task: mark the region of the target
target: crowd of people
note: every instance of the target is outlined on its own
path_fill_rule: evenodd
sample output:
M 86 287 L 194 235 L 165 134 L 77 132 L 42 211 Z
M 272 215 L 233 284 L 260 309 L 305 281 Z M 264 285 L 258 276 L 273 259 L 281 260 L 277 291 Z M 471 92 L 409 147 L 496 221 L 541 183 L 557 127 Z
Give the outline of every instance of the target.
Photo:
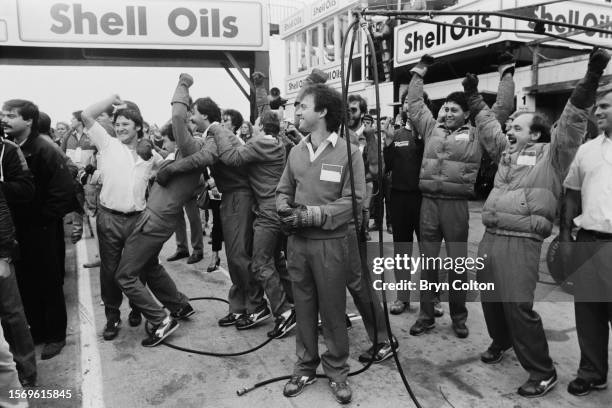
M 500 81 L 495 105 L 489 108 L 478 91 L 478 77 L 469 73 L 463 81 L 463 91 L 450 92 L 439 112 L 434 112 L 422 86 L 433 57 L 426 56 L 416 65 L 397 120 L 384 122 L 384 161 L 378 161 L 379 140 L 365 98 L 351 94 L 345 103 L 320 70 L 313 70 L 296 98 L 294 122 L 284 119 L 284 100 L 276 88 L 268 100 L 261 91 L 261 74 L 257 73 L 258 118 L 253 125 L 234 109 L 221 110 L 212 98 L 189 95 L 194 78 L 181 73 L 171 100 L 171 118 L 161 129 L 145 123 L 138 105 L 114 95 L 74 112 L 70 124 L 58 122 L 52 130 L 51 119 L 29 100 L 8 100 L 1 105 L 4 136 L 0 141 L 0 316 L 4 333 L 0 340 L 0 381 L 3 390 L 37 385 L 35 344 L 43 344 L 41 359 L 52 359 L 65 347 L 67 316 L 63 287 L 65 272 L 65 225 L 70 225 L 70 241 L 81 240 L 85 227 L 98 238 L 99 260 L 86 266 L 100 266 L 100 289 L 106 317 L 102 337 L 110 342 L 120 334 L 122 300 L 125 295 L 130 304 L 129 325 L 140 326 L 143 316 L 150 328 L 141 345 L 154 348 L 196 312 L 158 258 L 164 244 L 176 233 L 176 251 L 167 262 L 186 258 L 191 265 L 203 260 L 205 227 L 212 222 L 210 272 L 218 269 L 223 242 L 231 281 L 227 314 L 218 318 L 219 326 L 248 330 L 273 316 L 275 325 L 266 335 L 280 339 L 295 330 L 297 362 L 282 394 L 293 398 L 314 382 L 320 362 L 336 401 L 350 403 L 348 319 L 346 315 L 346 288 L 362 317 L 370 342 L 359 357 L 360 362 L 383 362 L 399 347 L 398 339 L 386 333 L 382 303 L 369 281 L 367 264 L 358 255 L 369 238 L 368 230 L 382 228 L 384 210 L 375 197 L 385 195 L 388 231 L 393 235 L 395 253 L 412 255 L 415 236 L 423 257 L 438 257 L 444 240 L 448 257 L 468 257 L 469 206 L 483 153 L 499 165 L 493 187 L 481 212 L 486 231 L 477 251 L 486 260 L 477 280 L 496 284 L 495 292 L 481 292 L 482 308 L 491 344 L 480 357 L 485 364 L 497 364 L 511 347 L 529 378 L 517 391 L 524 397 L 541 397 L 558 383 L 541 320 L 533 306 L 542 242 L 551 234 L 560 201 L 562 254 L 567 265 L 576 260 L 576 323 L 581 354 L 578 375 L 568 386 L 570 394 L 581 395 L 607 386 L 608 322 L 612 321 L 609 271 L 612 235 L 609 189 L 612 160 L 612 89 L 597 89 L 610 57 L 604 50 L 592 51 L 585 76 L 577 84 L 560 118 L 551 126 L 539 112 L 514 112 L 514 61 L 510 54 L 500 56 Z M 414 337 L 428 333 L 444 313 L 436 290 L 421 290 L 419 315 L 409 331 Z M 448 296 L 452 329 L 458 338 L 468 338 L 466 292 L 451 285 Z M 389 311 L 399 315 L 410 307 L 410 291 L 398 291 Z M 601 136 L 585 142 L 587 123 L 594 113 Z M 420 278 L 432 283 L 440 281 L 439 269 L 425 267 Z M 449 270 L 448 281 L 467 281 L 467 274 Z M 571 248 L 573 226 L 579 227 L 577 241 L 592 245 Z M 321 330 L 328 350 L 319 355 L 318 337 Z M 396 280 L 410 280 L 410 271 L 396 270 Z M 588 297 L 593 287 L 604 290 L 596 302 Z M 185 213 L 192 233 L 187 240 Z

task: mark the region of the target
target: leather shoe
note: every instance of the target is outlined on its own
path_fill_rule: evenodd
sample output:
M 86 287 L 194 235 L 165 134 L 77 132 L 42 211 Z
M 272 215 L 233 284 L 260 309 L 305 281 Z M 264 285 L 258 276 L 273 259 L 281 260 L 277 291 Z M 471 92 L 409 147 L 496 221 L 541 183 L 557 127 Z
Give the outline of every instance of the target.
M 399 300 L 395 300 L 389 309 L 390 313 L 394 315 L 398 315 L 402 313 L 406 310 L 409 310 L 410 304 L 409 302 L 404 302 Z
M 142 321 L 142 316 L 140 312 L 134 309 L 132 309 L 129 314 L 128 319 L 129 325 L 132 327 L 136 327 L 140 325 Z
M 187 261 L 187 264 L 193 264 L 198 262 L 203 259 L 203 254 L 201 253 L 192 253 L 194 254 L 190 255 Z
M 178 260 L 189 257 L 189 253 L 188 252 L 178 251 L 176 253 L 166 259 L 168 260 L 166 261 L 170 262 Z
M 24 387 L 34 387 L 36 386 L 37 374 L 35 373 L 27 377 L 19 377 L 19 380 L 23 388 Z
M 500 362 L 503 358 L 503 353 L 509 348 L 502 348 L 493 343 L 492 343 L 485 352 L 481 354 L 481 361 L 486 364 L 496 364 Z
M 453 330 L 458 338 L 467 338 L 469 334 L 469 331 L 467 327 L 464 322 L 453 322 L 452 325 Z
M 603 390 L 607 388 L 607 380 L 601 380 L 597 381 L 593 380 L 586 380 L 579 377 L 569 383 L 567 390 L 570 394 L 577 396 L 583 396 L 589 394 L 591 390 Z
M 117 320 L 108 320 L 105 326 L 103 333 L 103 338 L 108 341 L 114 339 L 118 334 L 121 322 L 120 318 Z
M 414 336 L 418 336 L 423 334 L 432 329 L 435 328 L 435 320 L 428 320 L 418 319 L 410 329 L 410 335 Z
M 41 355 L 41 359 L 44 360 L 50 359 L 59 354 L 65 345 L 66 344 L 65 340 L 64 340 L 57 342 L 53 342 L 45 344 L 43 347 Z

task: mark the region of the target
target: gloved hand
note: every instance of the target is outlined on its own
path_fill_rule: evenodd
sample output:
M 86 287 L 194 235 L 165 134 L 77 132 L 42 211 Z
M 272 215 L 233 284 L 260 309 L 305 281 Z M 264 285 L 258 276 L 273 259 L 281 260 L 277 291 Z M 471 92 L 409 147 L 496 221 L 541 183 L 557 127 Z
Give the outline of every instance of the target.
M 318 206 L 302 206 L 295 208 L 289 215 L 283 216 L 281 214 L 281 223 L 287 227 L 295 229 L 310 227 L 317 227 L 323 225 L 323 218 L 321 208 Z
M 478 78 L 475 74 L 467 73 L 465 78 L 462 80 L 462 84 L 464 89 L 465 94 L 476 94 L 478 93 L 478 89 L 477 87 L 479 82 Z
M 610 60 L 610 56 L 608 52 L 602 49 L 595 47 L 590 54 L 588 66 L 588 72 L 590 72 L 601 76 L 606 67 Z
M 136 148 L 136 152 L 143 160 L 148 161 L 153 155 L 152 150 L 153 152 L 153 144 L 149 139 L 145 139 L 143 138 L 138 141 Z
M 173 161 L 164 161 L 161 165 L 157 173 L 156 178 L 157 183 L 162 186 L 166 186 L 174 176 Z
M 507 51 L 498 56 L 497 60 L 498 66 L 498 71 L 501 77 L 507 73 L 511 73 L 513 76 L 514 74 L 516 60 L 513 54 Z
M 87 164 L 89 165 L 85 166 L 84 170 L 87 175 L 91 175 L 96 171 L 96 167 L 91 164 Z
M 422 56 L 419 62 L 416 66 L 411 69 L 411 72 L 413 72 L 421 76 L 422 77 L 424 77 L 429 67 L 434 64 L 434 59 L 431 55 L 425 54 L 426 55 Z
M 188 88 L 193 85 L 194 81 L 193 77 L 189 74 L 185 73 L 181 73 L 179 77 L 179 85 L 184 85 Z
M 81 240 L 83 233 L 83 226 L 82 222 L 76 223 L 78 222 L 73 222 L 73 226 L 71 234 L 71 242 L 74 244 Z M 82 217 L 82 215 L 81 214 L 77 214 L 77 216 Z

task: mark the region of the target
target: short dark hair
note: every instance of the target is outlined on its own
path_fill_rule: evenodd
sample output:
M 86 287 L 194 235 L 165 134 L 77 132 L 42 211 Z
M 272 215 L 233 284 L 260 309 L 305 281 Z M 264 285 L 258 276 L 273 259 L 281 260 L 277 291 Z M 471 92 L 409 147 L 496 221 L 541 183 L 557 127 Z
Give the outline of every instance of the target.
M 50 135 L 51 133 L 51 118 L 47 114 L 43 112 L 39 112 L 39 113 L 38 125 L 39 133 L 44 134 Z
M 82 124 L 83 124 L 82 115 L 82 110 L 80 110 L 73 112 L 72 115 L 74 118 Z
M 264 134 L 269 134 L 274 136 L 278 136 L 280 129 L 280 122 L 279 117 L 276 112 L 270 111 L 265 111 L 261 117 L 260 122 L 263 128 Z
M 460 106 L 463 111 L 465 112 L 469 112 L 469 108 L 468 104 L 467 99 L 464 92 L 456 91 L 458 92 L 453 92 L 446 97 L 445 102 L 451 102 L 455 103 Z
M 113 118 L 113 123 L 115 123 L 118 117 L 121 116 L 125 117 L 125 118 L 134 121 L 135 125 L 140 127 L 140 130 L 137 131 L 138 138 L 142 138 L 144 136 L 143 129 L 143 119 L 139 111 L 133 109 L 127 108 L 123 108 L 116 111 Z
M 362 113 L 367 113 L 367 101 L 360 95 L 352 94 L 348 96 L 348 103 L 358 102 L 359 104 L 359 108 Z
M 194 105 L 200 114 L 207 115 L 209 122 L 221 122 L 221 111 L 219 107 L 211 98 L 207 97 L 202 97 L 204 98 L 199 98 L 195 101 Z
M 535 133 L 539 132 L 540 136 L 538 140 L 539 143 L 550 143 L 551 139 L 551 126 L 549 121 L 547 117 L 540 113 L 532 111 L 523 111 L 515 115 L 514 119 L 525 114 L 529 114 L 532 115 L 532 120 L 529 129 L 530 133 Z
M 279 88 L 275 87 L 274 87 L 270 89 L 270 95 L 274 96 L 275 97 L 280 96 L 280 92 Z
M 244 121 L 243 117 L 239 111 L 232 109 L 227 109 L 222 112 L 222 116 L 229 116 L 230 118 L 233 130 L 235 131 L 242 125 Z
M 3 110 L 11 110 L 15 109 L 21 117 L 25 120 L 32 120 L 31 130 L 38 132 L 39 109 L 37 105 L 32 102 L 27 100 L 17 99 L 11 99 L 13 100 L 6 101 L 3 105 Z
M 172 124 L 170 120 L 169 122 L 164 125 L 161 129 L 160 133 L 162 136 L 166 136 L 170 140 L 175 143 L 175 138 L 173 132 Z
M 325 117 L 326 125 L 326 129 L 331 132 L 334 132 L 338 130 L 344 115 L 342 111 L 342 97 L 340 93 L 332 88 L 324 84 L 314 84 L 302 88 L 301 99 L 308 95 L 313 95 L 314 103 L 314 110 L 320 113 L 323 109 L 327 109 L 327 113 Z

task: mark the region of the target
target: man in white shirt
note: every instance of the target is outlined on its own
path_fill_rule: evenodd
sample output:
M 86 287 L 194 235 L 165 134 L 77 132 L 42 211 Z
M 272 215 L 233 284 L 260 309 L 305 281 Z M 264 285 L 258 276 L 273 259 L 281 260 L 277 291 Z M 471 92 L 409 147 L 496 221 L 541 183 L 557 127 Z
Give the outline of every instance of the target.
M 586 395 L 592 390 L 601 390 L 607 388 L 609 325 L 612 321 L 612 205 L 612 109 L 612 86 L 599 95 L 596 102 L 595 116 L 601 135 L 580 146 L 564 184 L 566 192 L 562 205 L 561 215 L 560 238 L 563 259 L 565 266 L 571 263 L 577 268 L 573 274 L 576 327 L 581 356 L 577 376 L 568 386 L 568 392 L 576 396 Z M 572 221 L 579 229 L 575 243 L 570 247 L 567 243 L 571 242 Z
M 113 137 L 95 120 L 99 115 L 98 109 L 90 109 L 82 113 L 81 117 L 86 127 L 90 141 L 96 146 L 100 156 L 99 169 L 104 175 L 104 182 L 100 194 L 99 212 L 96 220 L 100 252 L 100 278 L 101 296 L 104 303 L 107 321 L 103 334 L 104 340 L 112 340 L 117 336 L 120 324 L 120 308 L 123 297 L 122 291 L 116 281 L 116 272 L 126 240 L 135 228 L 138 216 L 146 207 L 145 194 L 148 181 L 163 159 L 154 151 L 149 159 L 145 154 L 139 155 L 137 151 L 142 135 L 142 118 L 136 109 L 120 109 L 115 115 L 115 126 L 117 137 Z M 129 317 L 130 326 L 140 325 L 141 317 L 138 311 L 132 310 Z M 106 100 L 99 104 L 103 110 L 120 100 Z

